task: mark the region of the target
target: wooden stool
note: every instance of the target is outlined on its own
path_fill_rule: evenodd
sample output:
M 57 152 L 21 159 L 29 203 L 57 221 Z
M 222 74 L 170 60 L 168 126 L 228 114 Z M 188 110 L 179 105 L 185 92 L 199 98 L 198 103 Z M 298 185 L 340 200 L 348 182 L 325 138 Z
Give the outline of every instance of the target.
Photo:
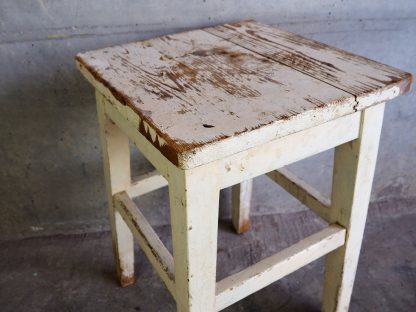
M 239 23 L 227 24 L 79 54 L 76 58 L 78 67 L 95 88 L 116 262 L 120 282 L 124 286 L 135 282 L 133 237 L 137 238 L 139 244 L 176 301 L 178 311 L 219 311 L 322 256 L 327 255 L 323 305 L 323 311 L 347 311 L 349 304 L 363 235 L 376 160 L 385 102 L 409 90 L 412 75 L 379 63 L 254 21 L 244 21 Z M 219 190 L 233 185 L 233 222 L 239 234 L 249 228 L 249 205 L 251 193 L 251 179 L 265 173 L 329 223 L 329 227 L 238 273 L 216 282 Z M 311 187 L 281 167 L 334 147 L 335 155 L 332 198 L 328 200 Z M 130 198 L 150 192 L 165 185 L 169 186 L 173 249 L 173 257 Z M 129 138 L 157 170 L 137 179 L 130 179 Z

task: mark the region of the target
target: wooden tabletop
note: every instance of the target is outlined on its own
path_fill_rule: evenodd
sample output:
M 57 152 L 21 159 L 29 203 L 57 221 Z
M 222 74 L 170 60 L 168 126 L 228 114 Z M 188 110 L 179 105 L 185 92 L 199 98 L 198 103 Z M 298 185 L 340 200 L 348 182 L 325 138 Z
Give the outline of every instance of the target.
M 185 168 L 195 166 L 269 141 L 363 109 L 374 104 L 394 98 L 410 89 L 412 78 L 410 74 L 394 68 L 288 32 L 253 21 L 242 22 L 190 31 L 139 42 L 135 42 L 79 54 L 76 58 L 79 68 L 97 89 L 110 91 L 115 100 L 127 106 L 157 135 L 153 138 L 148 135 L 149 129 L 138 124 L 137 128 L 174 164 Z

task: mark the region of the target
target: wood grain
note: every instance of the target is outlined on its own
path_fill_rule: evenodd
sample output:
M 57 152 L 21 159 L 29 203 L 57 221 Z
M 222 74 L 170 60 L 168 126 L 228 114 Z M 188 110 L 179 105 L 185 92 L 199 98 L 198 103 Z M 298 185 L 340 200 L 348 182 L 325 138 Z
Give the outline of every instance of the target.
M 362 112 L 360 134 L 356 140 L 339 146 L 335 149 L 333 176 L 333 186 L 329 223 L 336 223 L 344 227 L 347 231 L 345 245 L 327 256 L 326 260 L 323 298 L 322 307 L 322 312 L 335 312 L 348 311 L 358 264 L 359 256 L 363 238 L 377 157 L 382 126 L 385 104 L 381 103 Z
M 133 236 L 130 230 L 115 207 L 113 199 L 113 195 L 130 187 L 131 183 L 130 152 L 128 138 L 124 132 L 111 121 L 105 113 L 103 102 L 103 97 L 96 91 L 97 112 L 100 131 L 100 139 L 102 150 L 104 170 L 108 203 L 109 207 L 109 217 L 111 226 L 114 256 L 118 278 L 121 285 L 126 286 L 133 284 L 136 279 L 134 268 L 134 245 Z
M 175 297 L 174 284 L 174 265 L 172 256 L 142 213 L 125 191 L 123 191 L 114 195 L 115 206 L 125 222 L 139 243 L 141 248 L 159 275 L 172 296 Z
M 280 137 L 356 111 L 406 92 L 410 87 L 411 75 L 398 70 L 275 28 L 249 21 L 182 33 L 78 54 L 76 58 L 78 66 L 90 82 L 103 94 L 110 93 L 112 101 L 116 101 L 131 108 L 138 117 L 134 126 L 172 163 L 182 168 L 193 167 L 212 160 L 222 153 L 226 156 Z
M 219 37 L 243 47 L 307 75 L 327 83 L 337 88 L 345 91 L 356 97 L 358 101 L 375 94 L 379 97 L 378 102 L 390 99 L 385 97 L 391 96 L 390 88 L 398 87 L 397 95 L 393 92 L 394 96 L 407 92 L 411 86 L 412 75 L 381 63 L 327 45 L 283 30 L 253 21 L 247 21 L 232 24 L 227 24 L 205 29 L 207 31 Z
M 308 264 L 322 256 L 338 248 L 344 244 L 346 232 L 345 229 L 337 225 L 330 225 L 330 226 L 271 256 L 266 258 L 247 268 L 218 282 L 216 290 L 216 303 L 217 311 L 221 310 L 255 292 Z

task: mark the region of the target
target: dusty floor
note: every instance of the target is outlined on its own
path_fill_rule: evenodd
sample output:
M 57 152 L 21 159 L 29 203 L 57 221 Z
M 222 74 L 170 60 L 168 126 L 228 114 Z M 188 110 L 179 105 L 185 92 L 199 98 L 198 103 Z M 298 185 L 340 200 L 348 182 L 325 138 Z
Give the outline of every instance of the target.
M 115 282 L 110 233 L 105 232 L 94 234 L 27 239 L 19 241 L 0 242 L 0 310 L 4 312 L 13 311 L 175 311 L 174 302 L 141 252 L 136 252 L 136 267 L 138 278 L 136 285 L 123 289 Z M 371 207 L 350 311 L 416 311 L 416 207 L 411 203 L 395 203 L 394 205 L 378 204 Z M 228 220 L 220 221 L 220 232 L 218 246 L 218 278 L 236 272 L 316 231 L 325 225 L 309 211 L 259 217 L 254 217 L 251 231 L 241 237 L 233 233 Z M 319 311 L 322 290 L 323 260 L 317 261 L 223 311 Z M 161 226 L 156 229 L 170 249 L 169 226 Z

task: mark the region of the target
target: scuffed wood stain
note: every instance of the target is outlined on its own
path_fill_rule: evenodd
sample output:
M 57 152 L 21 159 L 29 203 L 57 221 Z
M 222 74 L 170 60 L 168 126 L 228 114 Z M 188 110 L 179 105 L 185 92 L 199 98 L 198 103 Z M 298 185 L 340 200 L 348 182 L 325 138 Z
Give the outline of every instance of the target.
M 298 35 L 252 21 L 240 23 L 226 24 L 205 30 L 213 34 L 287 66 L 323 81 L 356 96 L 361 96 L 392 84 L 398 84 L 402 93 L 407 92 L 411 84 L 411 75 L 386 65 L 327 45 Z
M 302 37 L 288 32 L 252 21 L 239 22 L 162 37 L 78 54 L 76 59 L 80 66 L 86 68 L 96 81 L 104 85 L 119 102 L 130 107 L 140 118 L 139 131 L 174 164 L 178 165 L 178 155 L 277 122 L 282 122 L 312 110 L 318 114 L 322 110 L 341 105 L 351 105 L 351 112 L 368 106 L 369 97 L 378 95 L 374 102 L 386 100 L 408 91 L 412 80 L 411 75 L 391 67 Z M 149 126 L 156 135 L 151 136 Z

